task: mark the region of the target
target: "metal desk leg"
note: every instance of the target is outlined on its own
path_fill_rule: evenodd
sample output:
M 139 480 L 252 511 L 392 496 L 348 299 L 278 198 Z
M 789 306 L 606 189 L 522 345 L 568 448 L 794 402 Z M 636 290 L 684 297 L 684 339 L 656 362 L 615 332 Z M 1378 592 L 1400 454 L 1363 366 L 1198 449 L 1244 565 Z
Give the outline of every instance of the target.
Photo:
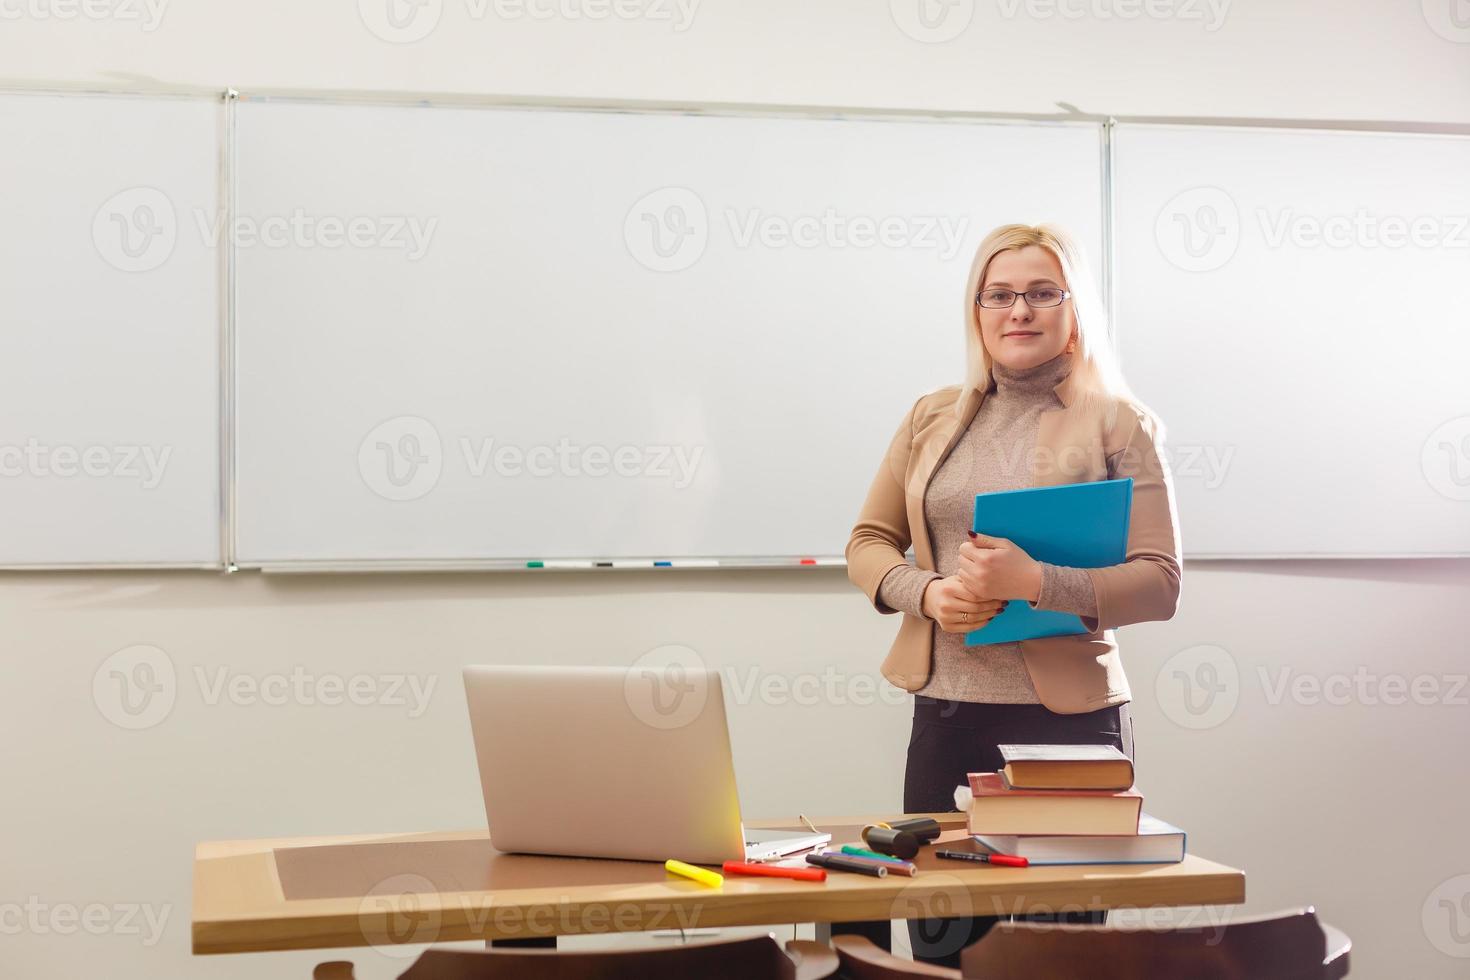
M 539 937 L 516 939 L 495 939 L 487 942 L 487 948 L 498 948 L 557 949 L 557 936 L 549 937 Z

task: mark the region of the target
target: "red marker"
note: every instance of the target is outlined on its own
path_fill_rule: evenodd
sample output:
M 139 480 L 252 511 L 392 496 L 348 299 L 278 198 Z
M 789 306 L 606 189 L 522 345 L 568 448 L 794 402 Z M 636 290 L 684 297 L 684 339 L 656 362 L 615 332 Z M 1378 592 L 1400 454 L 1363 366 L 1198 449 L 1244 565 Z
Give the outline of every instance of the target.
M 935 850 L 936 857 L 1013 867 L 1029 867 L 1029 862 L 1028 858 L 1010 855 L 948 850 Z
M 799 560 L 799 564 L 804 565 L 815 565 L 817 561 L 813 558 L 803 558 Z
M 821 868 L 801 868 L 774 866 L 767 864 L 727 861 L 722 864 L 722 871 L 727 874 L 787 878 L 797 880 L 822 882 L 826 880 L 827 874 L 826 870 Z

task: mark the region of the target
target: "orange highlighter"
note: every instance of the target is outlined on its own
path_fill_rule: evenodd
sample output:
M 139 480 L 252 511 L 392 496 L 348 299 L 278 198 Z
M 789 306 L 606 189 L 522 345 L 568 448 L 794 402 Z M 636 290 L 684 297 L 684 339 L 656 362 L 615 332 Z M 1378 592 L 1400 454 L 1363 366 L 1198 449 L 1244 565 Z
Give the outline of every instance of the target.
M 786 878 L 797 880 L 822 882 L 826 880 L 827 872 L 822 868 L 804 868 L 773 866 L 768 864 L 752 863 L 736 861 L 725 861 L 721 867 L 725 874 Z

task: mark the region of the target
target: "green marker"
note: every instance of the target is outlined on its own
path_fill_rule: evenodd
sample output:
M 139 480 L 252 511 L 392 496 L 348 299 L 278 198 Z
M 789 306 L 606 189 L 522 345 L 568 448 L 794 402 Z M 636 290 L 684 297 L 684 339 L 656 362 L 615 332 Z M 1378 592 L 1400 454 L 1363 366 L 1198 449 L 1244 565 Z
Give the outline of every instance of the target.
M 539 560 L 529 561 L 525 564 L 527 568 L 544 568 L 544 562 Z
M 842 853 L 853 856 L 869 858 L 894 863 L 906 864 L 910 863 L 891 855 L 885 854 L 853 845 L 844 845 L 841 849 Z

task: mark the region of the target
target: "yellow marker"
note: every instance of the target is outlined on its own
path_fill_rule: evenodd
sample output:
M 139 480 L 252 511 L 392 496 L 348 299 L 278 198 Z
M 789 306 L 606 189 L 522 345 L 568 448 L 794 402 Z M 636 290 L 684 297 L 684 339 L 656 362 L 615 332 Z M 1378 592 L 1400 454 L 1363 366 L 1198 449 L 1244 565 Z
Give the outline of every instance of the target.
M 666 871 L 682 876 L 711 887 L 720 887 L 723 883 L 723 878 L 721 874 L 698 867 L 676 860 L 670 859 L 665 862 Z

